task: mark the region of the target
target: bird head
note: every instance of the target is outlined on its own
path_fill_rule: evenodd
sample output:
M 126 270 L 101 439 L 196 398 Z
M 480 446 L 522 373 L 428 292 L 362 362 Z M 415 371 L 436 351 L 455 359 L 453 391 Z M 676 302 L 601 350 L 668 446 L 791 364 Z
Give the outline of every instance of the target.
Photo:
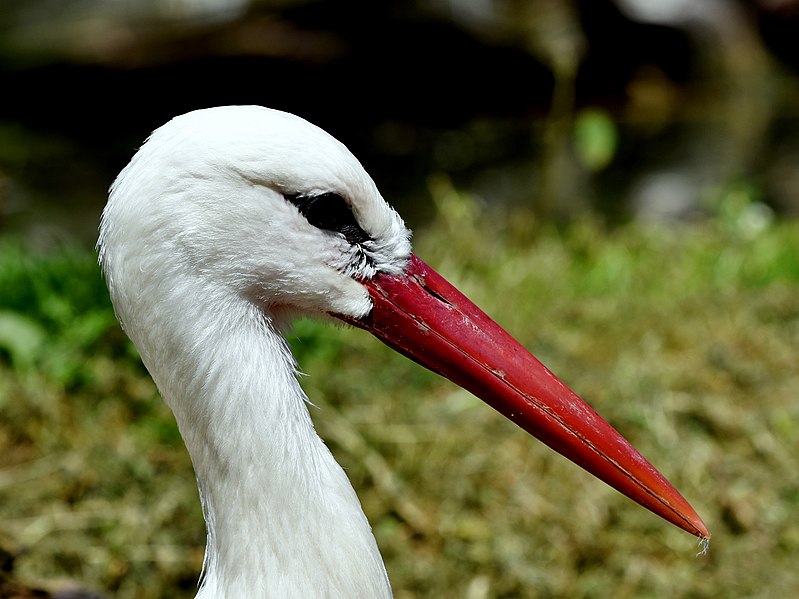
M 346 147 L 323 130 L 294 115 L 255 106 L 200 110 L 177 117 L 154 132 L 113 184 L 101 226 L 100 253 L 113 295 L 119 290 L 116 279 L 124 273 L 137 283 L 124 285 L 149 294 L 166 279 L 177 281 L 193 277 L 206 289 L 245 297 L 273 310 L 287 309 L 306 312 L 339 313 L 358 318 L 371 310 L 367 290 L 356 280 L 372 278 L 377 272 L 400 274 L 411 256 L 410 235 L 398 213 L 384 201 L 372 179 Z

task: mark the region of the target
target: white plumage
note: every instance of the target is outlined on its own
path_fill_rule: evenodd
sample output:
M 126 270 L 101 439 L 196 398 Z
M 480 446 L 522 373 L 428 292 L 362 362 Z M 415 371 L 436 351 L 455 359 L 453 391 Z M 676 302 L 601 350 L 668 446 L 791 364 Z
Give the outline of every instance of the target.
M 341 268 L 350 262 L 350 246 L 340 236 L 312 227 L 282 194 L 309 194 L 333 191 L 349 199 L 360 223 L 374 238 L 373 256 L 380 269 L 401 273 L 410 252 L 409 236 L 400 217 L 382 199 L 372 179 L 344 146 L 320 129 L 292 115 L 259 107 L 225 107 L 194 112 L 177 118 L 156 131 L 115 181 L 102 220 L 99 243 L 100 257 L 117 315 L 173 412 L 195 468 L 208 530 L 208 542 L 200 597 L 390 597 L 389 583 L 373 535 L 346 475 L 315 432 L 305 404 L 307 400 L 296 379 L 294 360 L 279 330 L 296 312 L 339 313 L 360 317 L 370 309 L 366 290 Z

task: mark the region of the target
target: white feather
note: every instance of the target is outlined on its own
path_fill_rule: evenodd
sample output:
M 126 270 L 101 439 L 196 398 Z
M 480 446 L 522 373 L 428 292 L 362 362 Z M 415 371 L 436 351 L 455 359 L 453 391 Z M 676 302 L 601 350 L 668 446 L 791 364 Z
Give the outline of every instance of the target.
M 102 218 L 98 248 L 116 313 L 173 412 L 195 467 L 209 535 L 199 597 L 206 599 L 253 597 L 390 597 L 390 587 L 373 535 L 348 479 L 315 432 L 306 407 L 306 398 L 296 380 L 294 360 L 280 332 L 288 313 L 333 313 L 361 317 L 371 309 L 367 291 L 355 278 L 373 276 L 376 271 L 401 273 L 410 255 L 409 233 L 397 213 L 384 202 L 370 176 L 343 145 L 320 129 L 295 116 L 259 107 L 225 107 L 197 111 L 178 117 L 154 132 L 114 183 Z M 312 227 L 283 194 L 338 193 L 349 203 L 360 226 L 373 238 L 367 246 L 371 264 L 352 265 L 352 249 L 342 235 Z

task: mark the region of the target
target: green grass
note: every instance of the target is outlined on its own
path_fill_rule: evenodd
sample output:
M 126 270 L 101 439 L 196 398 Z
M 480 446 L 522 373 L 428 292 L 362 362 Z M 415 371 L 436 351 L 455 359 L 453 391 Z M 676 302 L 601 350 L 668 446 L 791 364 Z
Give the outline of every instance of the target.
M 351 478 L 378 537 L 397 597 L 789 597 L 799 586 L 796 564 L 799 540 L 799 225 L 779 221 L 749 229 L 721 211 L 714 221 L 665 229 L 632 225 L 609 230 L 590 220 L 559 228 L 541 226 L 528 213 L 490 214 L 456 193 L 438 193 L 439 218 L 415 237 L 415 250 L 506 327 L 628 437 L 681 490 L 702 515 L 715 537 L 708 556 L 694 557 L 696 540 L 637 506 L 542 446 L 465 392 L 400 357 L 363 332 L 300 320 L 291 341 L 306 376 L 302 382 L 318 410 L 312 411 L 319 430 Z M 74 580 L 120 598 L 192 597 L 202 558 L 204 532 L 190 464 L 171 417 L 115 320 L 90 249 L 35 255 L 19 242 L 1 241 L 0 258 L 0 546 L 18 553 L 14 574 L 31 582 Z

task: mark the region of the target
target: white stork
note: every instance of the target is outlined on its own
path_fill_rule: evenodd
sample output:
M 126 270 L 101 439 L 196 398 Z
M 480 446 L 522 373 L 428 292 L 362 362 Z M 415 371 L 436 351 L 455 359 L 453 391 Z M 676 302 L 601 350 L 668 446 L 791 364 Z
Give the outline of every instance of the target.
M 154 132 L 113 184 L 102 219 L 97 247 L 117 316 L 174 414 L 195 468 L 207 529 L 207 546 L 198 598 L 289 597 L 379 598 L 392 596 L 389 581 L 371 529 L 347 477 L 313 428 L 292 356 L 281 332 L 298 315 L 329 315 L 369 331 L 395 349 L 472 392 L 545 443 L 650 510 L 700 538 L 709 538 L 708 530 L 690 505 L 632 446 L 510 336 L 411 251 L 410 234 L 356 158 L 335 138 L 299 117 L 266 108 L 236 106 L 195 111 L 176 118 Z

